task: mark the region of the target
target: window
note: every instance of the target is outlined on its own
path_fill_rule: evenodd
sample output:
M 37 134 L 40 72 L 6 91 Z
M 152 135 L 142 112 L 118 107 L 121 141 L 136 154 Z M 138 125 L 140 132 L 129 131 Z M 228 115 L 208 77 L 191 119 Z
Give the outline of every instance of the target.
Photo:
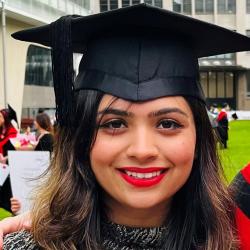
M 145 3 L 158 7 L 162 8 L 162 0 L 144 0 Z
M 247 81 L 246 82 L 246 96 L 250 98 L 250 71 L 247 71 L 246 76 Z
M 49 49 L 33 45 L 30 45 L 28 49 L 26 63 L 25 80 L 25 84 L 28 85 L 51 86 L 53 86 L 52 74 L 52 70 L 51 53 Z
M 152 5 L 158 7 L 162 8 L 162 0 L 122 0 L 122 7 L 125 7 L 141 3 L 145 2 L 144 3 Z
M 191 0 L 173 0 L 173 10 L 176 12 L 187 14 L 191 14 L 192 11 L 190 10 L 192 9 L 191 6 L 192 6 L 191 4 Z
M 236 12 L 236 0 L 218 0 L 218 13 L 221 14 L 235 14 Z
M 117 9 L 118 7 L 118 0 L 100 0 L 100 11 L 102 12 L 110 10 Z
M 214 0 L 195 0 L 195 8 L 196 14 L 212 14 L 214 11 Z
M 246 0 L 246 10 L 247 14 L 250 14 L 250 0 Z
M 200 80 L 201 86 L 206 97 L 207 98 L 234 98 L 234 73 L 232 72 L 219 72 L 221 71 L 215 72 L 211 71 L 209 72 L 205 71 L 207 72 L 200 72 Z M 249 73 L 249 83 L 248 81 L 249 87 L 249 98 L 250 96 L 250 70 Z

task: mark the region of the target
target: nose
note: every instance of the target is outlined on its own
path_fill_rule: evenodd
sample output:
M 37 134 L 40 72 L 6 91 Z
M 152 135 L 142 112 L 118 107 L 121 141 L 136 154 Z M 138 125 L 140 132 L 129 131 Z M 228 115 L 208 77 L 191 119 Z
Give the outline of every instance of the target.
M 131 138 L 129 145 L 127 149 L 127 155 L 128 157 L 133 159 L 140 163 L 143 163 L 152 161 L 156 158 L 157 158 L 159 152 L 158 151 L 157 145 L 156 145 L 153 133 L 148 132 L 144 129 L 139 129 L 141 130 L 136 131 Z

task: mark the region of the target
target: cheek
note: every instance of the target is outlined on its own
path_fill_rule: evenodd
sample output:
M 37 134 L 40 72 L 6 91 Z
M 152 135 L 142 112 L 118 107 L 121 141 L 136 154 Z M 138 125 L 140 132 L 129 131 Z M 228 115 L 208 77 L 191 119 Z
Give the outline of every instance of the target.
M 184 136 L 180 136 L 179 138 L 173 138 L 173 140 L 169 139 L 165 141 L 165 155 L 174 165 L 191 164 L 191 166 L 194 158 L 195 147 L 196 141 L 196 137 L 194 133 L 191 133 Z
M 106 136 L 97 134 L 96 140 L 91 151 L 90 155 L 91 163 L 93 170 L 97 168 L 101 170 L 101 171 L 107 167 L 112 165 L 112 164 L 118 156 L 122 145 L 121 143 L 116 142 L 116 140 L 111 138 L 106 138 Z

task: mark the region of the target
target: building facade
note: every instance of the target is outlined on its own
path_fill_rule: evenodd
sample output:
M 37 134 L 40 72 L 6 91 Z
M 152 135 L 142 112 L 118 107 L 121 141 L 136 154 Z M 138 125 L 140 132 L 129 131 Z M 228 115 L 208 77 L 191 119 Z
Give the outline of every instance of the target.
M 0 109 L 8 103 L 12 105 L 17 112 L 20 121 L 21 117 L 26 118 L 33 118 L 36 114 L 39 108 L 46 109 L 54 109 L 55 105 L 54 99 L 51 66 L 50 49 L 34 44 L 30 44 L 17 41 L 11 38 L 11 33 L 19 30 L 49 23 L 61 16 L 67 14 L 73 14 L 86 15 L 133 5 L 144 2 L 158 7 L 174 11 L 216 24 L 240 33 L 250 36 L 250 0 L 242 0 L 238 1 L 234 0 L 0 0 L 2 21 L 0 28 L 0 69 Z M 233 109 L 246 110 L 250 110 L 250 52 L 242 52 L 199 59 L 200 69 L 200 81 L 207 99 L 208 106 L 214 103 L 221 105 L 227 101 Z M 80 55 L 74 55 L 74 63 L 76 69 L 80 59 Z
M 90 15 L 91 4 L 91 0 L 0 0 L 1 21 L 0 30 L 0 109 L 6 106 L 8 103 L 16 110 L 19 122 L 22 118 L 33 118 L 39 109 L 54 109 L 55 105 L 53 89 L 51 66 L 50 49 L 35 44 L 31 44 L 18 41 L 12 38 L 11 34 L 19 30 L 46 24 L 55 20 L 60 16 L 69 14 Z
M 207 100 L 208 107 L 215 102 L 219 106 L 226 102 L 234 109 L 246 110 L 250 110 L 250 52 L 242 52 L 203 58 L 199 59 L 200 69 L 200 81 Z M 140 3 L 147 3 L 159 7 L 194 17 L 204 21 L 219 25 L 242 34 L 250 36 L 250 0 L 172 0 L 100 0 L 95 2 L 95 11 L 105 11 Z

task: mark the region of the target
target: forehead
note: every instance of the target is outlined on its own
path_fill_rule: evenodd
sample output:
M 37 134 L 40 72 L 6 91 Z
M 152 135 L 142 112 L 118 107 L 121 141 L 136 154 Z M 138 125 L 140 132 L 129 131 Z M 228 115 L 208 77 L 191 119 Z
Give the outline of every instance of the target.
M 106 94 L 107 95 L 104 95 L 101 102 L 99 106 L 99 111 L 105 109 L 109 107 L 120 109 L 132 112 L 149 112 L 159 110 L 163 108 L 176 108 L 180 109 L 190 115 L 192 115 L 192 112 L 189 105 L 185 99 L 181 96 L 177 96 L 165 97 L 154 99 L 149 101 L 141 102 L 133 102 L 129 101 Z

